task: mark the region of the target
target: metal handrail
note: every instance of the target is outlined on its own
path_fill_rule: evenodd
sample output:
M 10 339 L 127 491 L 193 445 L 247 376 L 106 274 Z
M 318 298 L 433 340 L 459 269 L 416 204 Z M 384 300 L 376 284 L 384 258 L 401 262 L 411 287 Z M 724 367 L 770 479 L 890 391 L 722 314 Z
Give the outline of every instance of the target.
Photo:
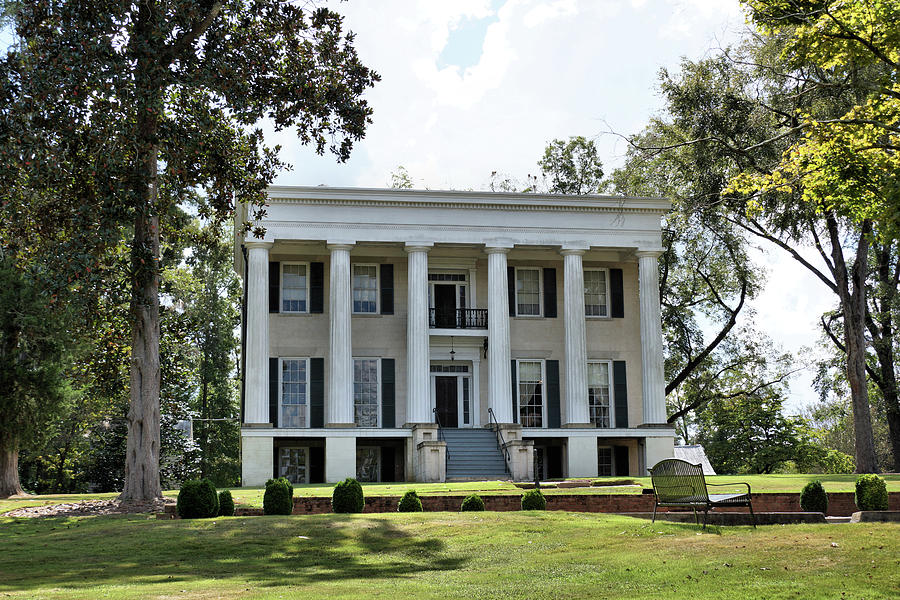
M 435 308 L 429 308 L 429 328 L 436 328 L 465 329 L 487 329 L 488 309 L 483 309 L 463 308 L 453 309 L 450 311 L 441 311 Z
M 505 464 L 507 473 L 511 475 L 512 473 L 510 462 L 511 462 L 511 457 L 501 430 L 492 408 L 488 407 L 489 421 L 493 423 L 496 427 L 498 449 L 500 449 L 504 456 Z
M 446 445 L 446 440 L 443 433 L 442 425 L 438 416 L 437 408 L 435 407 L 433 411 L 435 423 L 437 425 L 438 433 L 438 441 L 444 441 Z M 445 470 L 449 459 L 449 449 L 445 444 Z

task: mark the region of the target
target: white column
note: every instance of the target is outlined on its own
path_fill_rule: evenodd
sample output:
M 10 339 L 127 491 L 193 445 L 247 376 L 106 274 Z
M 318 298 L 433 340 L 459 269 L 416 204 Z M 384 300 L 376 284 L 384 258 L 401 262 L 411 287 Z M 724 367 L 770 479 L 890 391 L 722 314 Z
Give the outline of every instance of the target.
M 510 247 L 487 247 L 488 261 L 488 377 L 488 406 L 493 412 L 498 423 L 513 423 L 510 360 L 509 310 L 508 299 L 507 256 Z
M 407 243 L 405 249 L 408 254 L 407 372 L 407 423 L 433 423 L 434 416 L 431 410 L 430 391 L 430 370 L 428 315 L 428 261 L 427 254 L 433 244 L 415 243 Z
M 582 259 L 585 249 L 564 249 L 560 252 L 564 257 L 564 317 L 565 339 L 565 381 L 566 425 L 588 426 L 590 422 L 587 389 L 587 364 L 583 268 Z
M 350 252 L 353 244 L 343 243 L 329 243 L 330 257 L 329 315 L 330 321 L 329 364 L 327 384 L 328 394 L 325 410 L 325 420 L 326 426 L 352 427 L 354 423 L 353 396 L 353 376 L 351 326 Z
M 269 423 L 268 374 L 269 342 L 268 282 L 269 262 L 269 251 L 273 243 L 252 241 L 244 243 L 248 250 L 247 295 L 247 313 L 245 379 L 245 400 L 244 423 L 249 424 Z
M 642 366 L 643 408 L 643 424 L 666 424 L 665 388 L 663 364 L 663 341 L 662 336 L 658 276 L 658 258 L 662 251 L 639 251 L 635 253 L 639 260 L 639 287 Z

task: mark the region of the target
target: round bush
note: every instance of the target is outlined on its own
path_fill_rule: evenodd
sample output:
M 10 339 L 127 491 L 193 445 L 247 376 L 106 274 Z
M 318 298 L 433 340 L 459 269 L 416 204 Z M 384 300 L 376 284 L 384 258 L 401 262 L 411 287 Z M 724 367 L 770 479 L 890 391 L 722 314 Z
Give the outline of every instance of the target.
M 888 495 L 885 480 L 875 474 L 864 474 L 857 479 L 856 484 L 855 502 L 859 509 L 865 511 L 888 510 Z
M 220 516 L 234 516 L 235 511 L 235 507 L 231 492 L 228 490 L 219 491 L 218 498 L 219 507 L 218 514 Z
M 524 493 L 521 499 L 521 506 L 522 510 L 546 510 L 546 500 L 540 489 L 533 489 Z
M 408 490 L 398 503 L 398 512 L 423 512 L 423 507 L 421 501 L 415 490 Z
M 480 496 L 473 493 L 465 498 L 462 503 L 460 511 L 484 511 L 484 503 Z
M 809 512 L 817 512 L 826 513 L 828 504 L 828 497 L 822 484 L 819 480 L 815 480 L 806 484 L 800 495 L 800 503 L 802 510 Z
M 178 494 L 176 508 L 178 515 L 183 519 L 216 517 L 218 513 L 218 499 L 214 485 L 208 479 L 184 481 Z
M 264 514 L 269 515 L 290 515 L 293 510 L 293 486 L 286 478 L 282 477 L 276 479 L 271 479 L 267 481 L 263 501 Z
M 362 513 L 365 504 L 362 487 L 356 479 L 352 478 L 347 478 L 335 486 L 332 501 L 332 508 L 334 513 Z

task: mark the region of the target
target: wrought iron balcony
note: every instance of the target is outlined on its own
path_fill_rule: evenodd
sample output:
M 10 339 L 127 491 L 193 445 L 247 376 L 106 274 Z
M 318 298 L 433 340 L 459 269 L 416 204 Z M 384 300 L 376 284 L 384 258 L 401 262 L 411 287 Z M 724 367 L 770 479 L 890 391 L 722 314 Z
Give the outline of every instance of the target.
M 488 313 L 487 309 L 443 309 L 429 308 L 429 328 L 454 329 L 487 329 L 487 324 Z

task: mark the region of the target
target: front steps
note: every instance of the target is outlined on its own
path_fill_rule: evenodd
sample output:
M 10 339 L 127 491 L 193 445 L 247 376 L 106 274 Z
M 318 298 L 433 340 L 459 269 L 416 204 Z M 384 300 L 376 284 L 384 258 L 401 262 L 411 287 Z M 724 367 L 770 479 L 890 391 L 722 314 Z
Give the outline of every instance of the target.
M 441 432 L 447 445 L 446 449 L 448 454 L 446 474 L 447 481 L 473 480 L 508 480 L 512 477 L 507 471 L 504 457 L 497 444 L 497 438 L 495 432 L 489 429 L 477 428 L 468 429 L 460 428 L 442 428 Z

